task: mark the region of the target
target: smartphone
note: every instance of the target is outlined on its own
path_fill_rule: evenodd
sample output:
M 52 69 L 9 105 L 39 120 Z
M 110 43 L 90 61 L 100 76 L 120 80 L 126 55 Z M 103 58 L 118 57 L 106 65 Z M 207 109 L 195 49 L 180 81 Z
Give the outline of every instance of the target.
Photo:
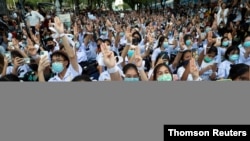
M 8 62 L 11 62 L 11 53 L 10 52 L 6 52 L 5 55 L 8 60 Z
M 40 54 L 41 59 L 42 57 L 47 56 L 48 59 L 49 55 L 48 51 L 41 51 Z
M 13 42 L 8 42 L 8 46 L 13 46 Z
M 30 64 L 30 58 L 24 58 L 24 64 Z

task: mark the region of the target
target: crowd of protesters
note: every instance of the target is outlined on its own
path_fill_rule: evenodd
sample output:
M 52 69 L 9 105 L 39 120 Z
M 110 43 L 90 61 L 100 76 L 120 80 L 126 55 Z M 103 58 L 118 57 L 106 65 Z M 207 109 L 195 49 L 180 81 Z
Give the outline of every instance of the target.
M 216 3 L 191 5 L 189 6 L 178 6 L 173 9 L 169 8 L 155 12 L 149 10 L 131 11 L 123 14 L 116 12 L 109 11 L 92 13 L 89 10 L 84 13 L 76 14 L 72 11 L 68 12 L 71 18 L 71 24 L 65 24 L 60 19 L 53 11 L 47 11 L 41 8 L 36 9 L 29 3 L 25 4 L 26 16 L 25 14 L 26 25 L 22 19 L 20 13 L 16 12 L 12 16 L 2 15 L 1 20 L 8 25 L 9 29 L 2 25 L 0 33 L 0 81 L 9 81 L 58 82 L 87 81 L 201 81 L 250 81 L 249 67 L 250 63 L 250 3 L 248 2 L 235 0 L 225 3 L 221 0 Z

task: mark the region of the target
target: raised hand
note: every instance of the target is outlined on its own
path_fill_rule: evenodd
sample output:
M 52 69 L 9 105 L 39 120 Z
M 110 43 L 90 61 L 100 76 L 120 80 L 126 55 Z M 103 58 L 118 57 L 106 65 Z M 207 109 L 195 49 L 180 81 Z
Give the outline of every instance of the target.
M 189 63 L 190 67 L 190 72 L 192 75 L 194 80 L 198 79 L 199 75 L 199 71 L 198 68 L 195 63 L 195 59 L 193 58 L 192 58 Z
M 46 67 L 50 66 L 50 61 L 48 60 L 48 56 L 44 56 L 41 58 L 40 59 L 38 67 L 38 72 L 43 72 L 46 68 Z
M 73 28 L 74 34 L 74 35 L 77 39 L 79 33 L 78 30 L 76 21 Z
M 111 68 L 115 67 L 116 63 L 116 60 L 113 52 L 109 50 L 105 43 L 102 43 L 101 46 L 101 51 L 103 55 L 103 61 L 105 65 L 106 66 L 108 67 L 106 68 Z
M 14 63 L 13 61 L 14 67 L 18 67 L 22 65 L 23 65 L 24 60 L 23 59 L 23 58 L 16 57 L 15 59 L 14 57 Z
M 64 26 L 62 22 L 60 21 L 59 17 L 55 17 L 54 20 L 55 24 L 54 25 L 55 28 L 59 34 L 63 34 L 64 32 Z
M 128 27 L 127 26 L 126 34 L 126 38 L 129 43 L 133 42 L 132 41 L 132 34 L 130 30 L 132 28 Z
M 137 47 L 139 46 L 135 47 L 135 53 L 133 57 L 130 59 L 133 59 L 133 61 L 138 68 L 139 68 L 143 65 L 142 62 L 143 61 L 141 56 L 139 47 Z

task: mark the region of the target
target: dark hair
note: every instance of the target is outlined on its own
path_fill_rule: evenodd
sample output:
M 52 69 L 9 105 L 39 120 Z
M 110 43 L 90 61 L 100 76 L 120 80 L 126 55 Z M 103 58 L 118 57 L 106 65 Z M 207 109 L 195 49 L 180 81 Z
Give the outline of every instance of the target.
M 215 57 L 216 56 L 218 55 L 218 51 L 217 47 L 213 46 L 212 46 L 208 49 L 207 54 L 215 53 Z
M 141 42 L 142 38 L 139 32 L 137 31 L 136 31 L 132 34 L 132 38 L 134 35 L 138 35 L 139 37 L 139 42 Z
M 68 56 L 65 52 L 58 50 L 60 51 L 56 51 L 51 54 L 51 58 L 52 60 L 53 56 L 61 56 L 65 59 L 64 60 L 68 61 L 68 63 L 66 67 L 68 68 L 70 64 L 70 61 Z
M 135 64 L 130 63 L 126 64 L 123 68 L 123 73 L 126 74 L 126 73 L 129 69 L 133 69 L 137 72 L 138 76 L 140 76 L 137 68 Z
M 229 60 L 229 56 L 230 52 L 235 51 L 237 50 L 239 55 L 240 51 L 240 50 L 238 46 L 234 45 L 235 46 L 231 46 L 228 48 L 227 49 L 225 53 L 224 58 L 227 60 Z
M 20 53 L 20 52 L 16 50 L 12 50 L 14 51 L 11 51 L 11 58 L 17 58 L 15 57 L 23 58 L 23 57 Z
M 157 48 L 161 47 L 163 43 L 166 38 L 169 39 L 167 37 L 163 36 L 162 35 L 159 39 L 158 43 Z
M 189 34 L 186 34 L 183 39 L 184 39 L 184 43 L 185 42 L 190 38 L 193 37 Z
M 26 2 L 25 5 L 26 6 L 33 10 L 33 6 L 31 2 Z
M 192 53 L 192 50 L 188 49 L 184 51 L 183 50 L 182 55 L 180 61 L 182 62 L 186 53 Z
M 160 63 L 162 64 L 158 64 L 154 69 L 153 74 L 153 79 L 154 81 L 158 79 L 156 78 L 157 72 L 160 68 L 164 66 L 164 67 L 168 68 L 169 71 L 173 78 L 173 74 L 169 66 L 164 63 Z
M 243 75 L 244 73 L 249 72 L 249 68 L 250 66 L 243 63 L 239 63 L 241 64 L 232 64 L 231 67 L 228 78 L 234 80 L 239 76 Z
M 80 76 L 76 76 L 72 81 L 72 82 L 83 81 L 92 81 L 88 75 L 78 75 Z
M 225 39 L 229 39 L 228 40 L 230 39 L 227 37 L 223 37 L 221 40 L 221 47 L 223 43 L 224 38 Z
M 7 74 L 9 75 L 2 76 L 0 79 L 0 81 L 20 81 L 20 79 L 18 78 L 19 77 L 13 74 Z
M 166 60 L 170 61 L 170 59 L 167 52 L 163 52 L 159 53 L 157 57 L 154 65 L 156 66 L 157 63 L 160 58 L 164 55 L 163 59 L 168 59 Z
M 50 37 L 46 39 L 46 43 L 49 41 L 53 41 L 55 40 L 51 37 Z
M 106 39 L 102 42 L 109 42 L 110 46 L 111 45 L 111 41 L 108 39 Z

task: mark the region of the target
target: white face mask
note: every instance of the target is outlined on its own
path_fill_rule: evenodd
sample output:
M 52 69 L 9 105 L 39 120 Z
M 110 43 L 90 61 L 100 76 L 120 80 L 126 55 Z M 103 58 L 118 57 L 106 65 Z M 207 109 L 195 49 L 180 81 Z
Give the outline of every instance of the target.
M 52 17 L 49 15 L 47 15 L 46 18 L 49 19 Z

